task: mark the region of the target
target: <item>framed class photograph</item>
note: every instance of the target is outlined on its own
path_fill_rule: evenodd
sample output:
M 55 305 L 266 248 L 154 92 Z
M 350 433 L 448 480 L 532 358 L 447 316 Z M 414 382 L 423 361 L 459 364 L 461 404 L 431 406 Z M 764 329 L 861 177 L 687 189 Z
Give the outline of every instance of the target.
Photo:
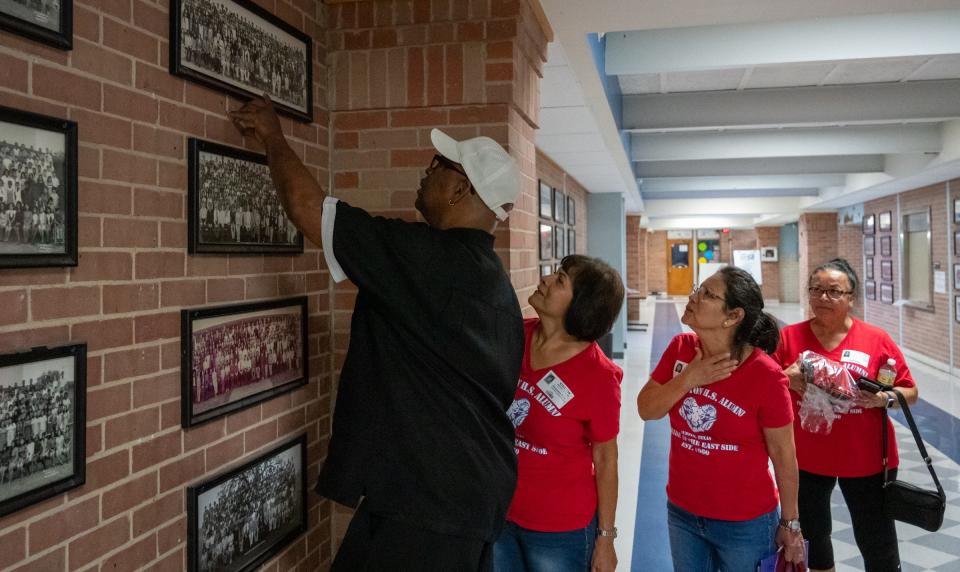
M 72 50 L 73 29 L 73 0 L 0 0 L 0 28 L 59 49 Z
M 541 180 L 539 183 L 539 215 L 543 218 L 552 218 L 553 214 L 553 205 L 552 201 L 553 195 L 553 189 Z
M 954 280 L 953 284 L 954 288 L 960 290 L 960 264 L 953 264 Z
M 864 288 L 866 299 L 871 300 L 876 300 L 876 283 L 872 280 L 868 280 L 864 282 Z
M 954 233 L 953 243 L 954 241 L 954 248 L 953 253 L 955 257 L 960 257 L 960 230 Z
M 869 235 L 864 237 L 864 246 L 863 248 L 865 256 L 875 256 L 875 236 Z
M 554 259 L 553 226 L 546 224 L 539 224 L 539 258 L 542 260 Z
M 892 237 L 888 235 L 880 237 L 880 255 L 887 257 L 892 256 Z
M 555 256 L 556 258 L 561 259 L 566 255 L 565 240 L 566 239 L 564 230 L 562 226 L 557 225 L 553 227 Z
M 893 282 L 893 264 L 892 260 L 880 260 L 881 273 L 880 271 L 881 277 L 880 276 L 881 281 Z
M 880 285 L 880 299 L 882 303 L 887 304 L 893 304 L 894 299 L 893 294 L 894 289 L 892 284 L 882 283 Z
M 553 215 L 554 220 L 559 223 L 565 222 L 566 200 L 565 194 L 554 188 L 553 206 L 554 210 Z
M 6 515 L 79 486 L 85 482 L 86 397 L 86 344 L 76 344 L 53 348 L 35 348 L 26 352 L 0 355 L 0 516 Z
M 77 153 L 77 123 L 4 107 L 0 107 L 0 268 L 77 266 Z
M 880 232 L 887 232 L 892 230 L 892 211 L 886 211 L 879 214 L 879 218 L 878 225 Z
M 576 230 L 573 228 L 567 228 L 567 254 L 570 255 L 577 254 L 576 245 Z
M 307 300 L 305 296 L 279 300 L 199 309 L 185 309 L 181 311 L 181 425 L 187 428 L 269 399 L 306 384 L 308 379 L 307 338 Z
M 306 435 L 302 434 L 242 465 L 187 489 L 187 534 L 188 568 L 189 572 L 251 572 L 307 530 L 306 450 Z
M 303 235 L 287 217 L 271 178 L 265 155 L 191 138 L 188 144 L 188 252 L 192 254 L 203 253 L 271 254 L 302 253 L 304 249 Z
M 953 219 L 955 225 L 960 225 L 960 199 L 954 199 L 953 204 Z
M 170 0 L 170 73 L 246 99 L 267 93 L 280 111 L 309 124 L 313 118 L 312 61 L 312 41 L 310 37 L 249 0 Z
M 874 259 L 871 257 L 867 257 L 865 260 L 865 270 L 864 274 L 866 280 L 874 280 Z
M 869 215 L 864 215 L 862 221 L 862 230 L 863 234 L 874 234 L 875 230 L 875 217 L 874 213 Z
M 955 321 L 960 322 L 960 296 L 955 296 Z
M 571 196 L 567 196 L 567 211 L 566 213 L 567 223 L 571 225 L 576 225 L 576 200 Z

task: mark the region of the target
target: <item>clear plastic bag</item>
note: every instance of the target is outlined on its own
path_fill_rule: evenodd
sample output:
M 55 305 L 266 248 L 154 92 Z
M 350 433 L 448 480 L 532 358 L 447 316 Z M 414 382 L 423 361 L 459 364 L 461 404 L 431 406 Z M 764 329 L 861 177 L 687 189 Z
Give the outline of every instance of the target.
M 848 370 L 841 364 L 811 351 L 803 351 L 798 358 L 802 375 L 807 384 L 799 411 L 801 426 L 804 430 L 821 434 L 827 434 L 831 432 L 833 422 L 842 414 L 849 412 L 855 401 L 860 395 L 860 391 Z

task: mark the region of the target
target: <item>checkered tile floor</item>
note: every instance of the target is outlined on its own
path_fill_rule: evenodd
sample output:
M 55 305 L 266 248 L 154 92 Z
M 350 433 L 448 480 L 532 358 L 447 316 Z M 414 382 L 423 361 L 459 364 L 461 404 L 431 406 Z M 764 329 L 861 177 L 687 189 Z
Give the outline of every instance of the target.
M 937 533 L 930 533 L 922 529 L 901 523 L 897 523 L 899 545 L 903 572 L 960 572 L 960 466 L 927 444 L 928 451 L 933 457 L 934 467 L 946 492 L 948 501 L 943 527 Z M 863 562 L 855 542 L 848 512 L 838 486 L 832 496 L 833 544 L 837 572 L 864 571 Z M 932 480 L 921 458 L 909 429 L 895 421 L 901 460 L 898 479 L 933 489 Z

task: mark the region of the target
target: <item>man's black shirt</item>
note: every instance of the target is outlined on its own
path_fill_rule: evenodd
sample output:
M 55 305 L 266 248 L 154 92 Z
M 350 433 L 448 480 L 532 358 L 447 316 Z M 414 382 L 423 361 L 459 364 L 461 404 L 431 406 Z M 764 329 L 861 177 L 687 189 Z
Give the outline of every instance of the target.
M 332 221 L 324 214 L 324 223 L 333 222 L 332 253 L 338 264 L 359 289 L 352 319 L 350 344 L 340 378 L 329 451 L 317 488 L 323 496 L 354 507 L 362 496 L 369 512 L 442 533 L 494 541 L 502 525 L 517 482 L 513 427 L 505 413 L 512 400 L 519 375 L 524 345 L 522 318 L 514 290 L 493 248 L 494 236 L 477 229 L 436 230 L 426 225 L 376 217 L 339 201 Z M 330 264 L 330 244 L 323 245 Z

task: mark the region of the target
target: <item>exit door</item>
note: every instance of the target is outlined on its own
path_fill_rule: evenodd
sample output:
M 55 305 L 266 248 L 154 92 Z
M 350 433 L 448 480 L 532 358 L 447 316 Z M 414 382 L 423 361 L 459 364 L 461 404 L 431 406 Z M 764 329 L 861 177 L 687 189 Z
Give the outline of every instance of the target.
M 668 295 L 685 296 L 691 292 L 693 285 L 693 270 L 692 266 L 693 256 L 690 239 L 667 239 L 668 265 Z

